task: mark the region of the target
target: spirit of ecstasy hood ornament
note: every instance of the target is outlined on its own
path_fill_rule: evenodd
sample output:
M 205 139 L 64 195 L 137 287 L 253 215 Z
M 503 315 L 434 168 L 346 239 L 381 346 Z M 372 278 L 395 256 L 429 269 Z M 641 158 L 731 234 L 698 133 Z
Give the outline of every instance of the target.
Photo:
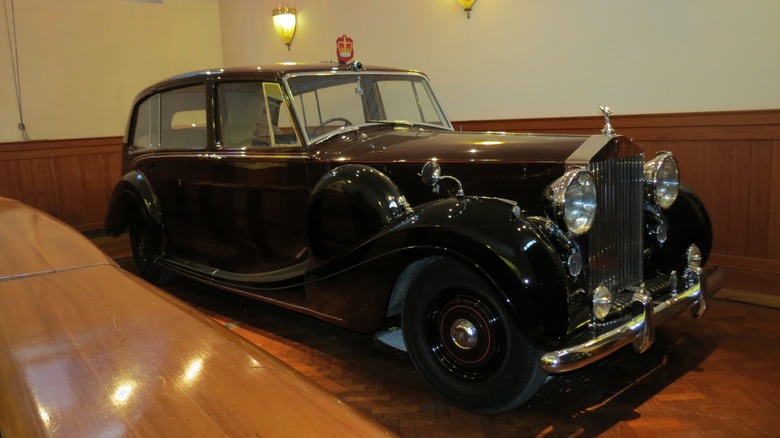
M 617 134 L 611 125 L 610 121 L 610 117 L 614 112 L 607 106 L 600 106 L 600 109 L 603 114 L 605 121 L 605 125 L 601 132 L 604 135 L 609 136 L 613 136 Z

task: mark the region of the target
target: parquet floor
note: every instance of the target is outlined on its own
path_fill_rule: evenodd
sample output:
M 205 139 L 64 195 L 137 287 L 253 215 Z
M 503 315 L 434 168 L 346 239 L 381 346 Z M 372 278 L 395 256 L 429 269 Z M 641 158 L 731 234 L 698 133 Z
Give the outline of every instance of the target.
M 780 310 L 728 301 L 710 300 L 710 311 L 698 322 L 684 315 L 659 328 L 654 346 L 643 355 L 637 355 L 628 348 L 583 370 L 555 377 L 527 404 L 510 413 L 490 416 L 477 414 L 448 405 L 431 391 L 416 372 L 407 355 L 375 341 L 372 336 L 350 332 L 311 318 L 215 289 L 181 278 L 165 288 L 168 292 L 197 307 L 238 334 L 278 357 L 346 402 L 367 413 L 402 437 L 452 437 L 557 436 L 652 437 L 780 437 Z M 134 270 L 126 241 L 103 238 L 98 244 L 128 270 Z

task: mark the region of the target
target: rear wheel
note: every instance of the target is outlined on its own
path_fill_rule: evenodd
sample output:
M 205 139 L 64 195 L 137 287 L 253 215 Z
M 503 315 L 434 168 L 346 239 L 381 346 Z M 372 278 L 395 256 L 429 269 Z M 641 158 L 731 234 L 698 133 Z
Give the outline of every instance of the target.
M 467 267 L 451 259 L 440 257 L 433 257 L 424 261 L 412 276 L 403 311 L 403 331 L 406 345 L 417 370 L 437 392 L 450 402 L 474 410 L 486 413 L 496 413 L 516 408 L 533 396 L 548 378 L 539 365 L 540 352 L 528 343 L 502 304 L 495 297 L 490 287 L 477 275 Z
M 161 253 L 162 243 L 159 233 L 154 233 L 153 226 L 147 215 L 140 207 L 135 207 L 129 220 L 129 227 L 130 239 L 134 260 L 140 276 L 151 283 L 162 284 L 171 281 L 174 277 L 173 273 L 160 267 L 157 263 L 157 258 Z

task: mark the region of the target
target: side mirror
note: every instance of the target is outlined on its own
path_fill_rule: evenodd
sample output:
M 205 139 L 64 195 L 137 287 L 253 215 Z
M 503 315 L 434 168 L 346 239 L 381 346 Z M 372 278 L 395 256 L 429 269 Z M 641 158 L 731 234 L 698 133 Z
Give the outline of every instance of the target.
M 464 196 L 462 185 L 457 179 L 451 176 L 441 176 L 441 167 L 439 163 L 434 161 L 429 161 L 424 165 L 420 175 L 422 182 L 427 185 L 432 187 L 434 193 L 439 193 L 439 184 L 441 180 L 448 179 L 453 180 L 458 186 L 456 197 L 461 198 Z
M 423 167 L 420 175 L 423 183 L 429 186 L 436 186 L 441 178 L 441 166 L 437 162 L 433 161 L 428 161 Z

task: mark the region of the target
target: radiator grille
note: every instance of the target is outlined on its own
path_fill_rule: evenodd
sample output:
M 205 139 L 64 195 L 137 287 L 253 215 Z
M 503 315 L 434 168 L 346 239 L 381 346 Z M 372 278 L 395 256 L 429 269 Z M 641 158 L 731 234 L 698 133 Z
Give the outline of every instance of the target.
M 588 235 L 588 253 L 589 291 L 602 283 L 614 291 L 622 289 L 642 281 L 643 195 L 643 156 L 639 155 L 591 163 L 590 170 L 594 175 L 597 187 L 598 205 L 594 224 Z

